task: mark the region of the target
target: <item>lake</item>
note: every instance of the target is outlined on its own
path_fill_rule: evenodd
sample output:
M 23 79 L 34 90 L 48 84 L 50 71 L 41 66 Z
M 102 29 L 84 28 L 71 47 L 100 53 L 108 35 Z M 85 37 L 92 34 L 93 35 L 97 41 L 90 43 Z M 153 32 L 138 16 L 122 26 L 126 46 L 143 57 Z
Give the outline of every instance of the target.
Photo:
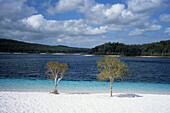
M 46 71 L 45 66 L 48 61 L 57 61 L 61 63 L 68 63 L 69 70 L 64 77 L 63 81 L 61 81 L 60 88 L 66 91 L 70 89 L 77 91 L 76 88 L 80 91 L 80 90 L 93 91 L 95 86 L 96 91 L 106 91 L 107 87 L 109 87 L 109 79 L 104 82 L 99 82 L 97 78 L 98 71 L 96 61 L 99 59 L 103 58 L 103 56 L 94 56 L 72 55 L 66 55 L 44 54 L 0 54 L 0 90 L 13 90 L 20 91 L 20 90 L 24 91 L 24 89 L 28 91 L 40 91 L 45 91 L 49 88 L 51 90 L 53 86 L 51 86 L 50 82 L 46 80 L 46 75 L 43 73 Z M 124 82 L 118 82 L 114 83 L 117 87 L 116 92 L 121 92 L 125 90 L 129 85 L 134 87 L 129 88 L 129 92 L 133 90 L 139 92 L 143 91 L 148 91 L 152 88 L 152 92 L 164 92 L 169 94 L 170 90 L 170 58 L 154 58 L 132 57 L 120 57 L 120 59 L 128 65 L 128 67 L 132 74 L 130 78 L 124 80 Z M 22 84 L 27 85 L 22 87 L 21 88 Z M 142 87 L 144 89 L 137 90 Z M 24 88 L 27 86 L 27 89 Z M 84 87 L 84 89 L 81 88 Z

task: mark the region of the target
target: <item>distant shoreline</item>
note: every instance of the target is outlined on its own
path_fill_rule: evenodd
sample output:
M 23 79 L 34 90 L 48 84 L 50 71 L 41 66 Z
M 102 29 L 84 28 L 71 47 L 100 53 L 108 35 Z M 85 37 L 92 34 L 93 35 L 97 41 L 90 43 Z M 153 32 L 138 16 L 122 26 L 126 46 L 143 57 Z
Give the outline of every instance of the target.
M 0 54 L 49 54 L 62 55 L 88 55 L 88 54 L 74 53 L 21 53 L 15 52 L 11 53 L 5 52 L 0 52 Z
M 158 58 L 170 58 L 170 56 L 134 56 L 137 57 L 148 57 L 148 58 L 150 57 L 155 58 L 153 57 Z
M 98 56 L 96 55 L 89 54 L 79 53 L 18 53 L 14 52 L 14 53 L 0 52 L 0 54 L 44 54 L 45 56 L 45 54 L 58 55 L 76 55 L 89 56 Z
M 89 56 L 112 56 L 125 57 L 138 57 L 151 58 L 170 58 L 170 56 L 132 56 L 118 55 L 98 55 L 92 54 L 78 53 L 18 53 L 16 52 L 12 53 L 4 52 L 0 52 L 0 54 L 47 54 L 60 55 L 76 55 Z

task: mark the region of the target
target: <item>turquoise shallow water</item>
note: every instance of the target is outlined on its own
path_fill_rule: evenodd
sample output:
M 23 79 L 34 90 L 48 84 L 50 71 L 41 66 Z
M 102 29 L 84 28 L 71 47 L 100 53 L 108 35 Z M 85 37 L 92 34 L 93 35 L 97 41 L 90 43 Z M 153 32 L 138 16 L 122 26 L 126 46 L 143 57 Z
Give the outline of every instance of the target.
M 21 79 L 0 79 L 0 91 L 20 91 L 39 92 L 48 92 L 53 91 L 54 86 L 52 84 L 49 80 L 39 80 Z M 124 82 L 114 82 L 113 85 L 113 93 L 140 93 L 159 94 L 170 94 L 170 84 L 151 83 L 142 83 Z M 91 81 L 68 81 L 64 80 L 62 81 L 61 81 L 58 87 L 59 92 L 74 93 L 105 93 L 109 92 L 110 83 L 109 82 Z

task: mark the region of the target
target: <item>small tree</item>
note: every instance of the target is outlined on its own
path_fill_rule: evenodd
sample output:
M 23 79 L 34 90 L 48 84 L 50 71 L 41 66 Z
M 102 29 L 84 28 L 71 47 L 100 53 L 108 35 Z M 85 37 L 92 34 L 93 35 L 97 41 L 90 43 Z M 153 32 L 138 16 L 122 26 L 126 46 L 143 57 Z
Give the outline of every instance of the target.
M 47 76 L 48 74 L 47 79 L 51 79 L 50 80 L 54 86 L 55 86 L 54 91 L 53 93 L 58 94 L 57 87 L 60 81 L 63 77 L 65 73 L 68 69 L 68 68 L 67 64 L 61 64 L 56 61 L 50 61 L 52 62 L 48 62 L 46 65 L 47 71 L 46 72 Z M 55 81 L 52 81 L 53 80 Z
M 129 72 L 127 67 L 128 67 L 127 65 L 118 59 L 118 57 L 109 57 L 107 56 L 102 59 L 98 59 L 97 63 L 97 67 L 100 72 L 97 76 L 100 81 L 102 81 L 106 79 L 110 79 L 110 95 L 112 98 L 112 84 L 114 80 L 115 79 L 119 79 L 123 80 L 125 77 L 129 77 L 130 76 L 130 72 Z

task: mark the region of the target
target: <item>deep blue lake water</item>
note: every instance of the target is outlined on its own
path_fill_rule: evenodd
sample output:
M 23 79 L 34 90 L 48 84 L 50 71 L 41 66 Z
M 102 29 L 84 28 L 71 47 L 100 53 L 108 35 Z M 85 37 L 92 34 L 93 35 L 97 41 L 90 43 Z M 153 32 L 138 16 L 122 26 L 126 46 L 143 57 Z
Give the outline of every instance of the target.
M 33 91 L 31 90 L 37 91 L 41 89 L 41 91 L 50 90 L 53 88 L 50 82 L 46 80 L 46 75 L 43 73 L 46 71 L 45 66 L 48 61 L 57 61 L 61 63 L 68 63 L 69 70 L 65 76 L 63 81 L 61 81 L 60 88 L 67 90 L 71 88 L 72 89 L 76 90 L 76 88 L 84 90 L 79 86 L 83 86 L 85 91 L 86 89 L 93 91 L 94 87 L 103 91 L 109 87 L 109 82 L 98 82 L 96 74 L 98 74 L 97 66 L 96 61 L 100 58 L 104 58 L 101 56 L 91 56 L 69 55 L 63 55 L 41 54 L 0 54 L 0 91 L 5 90 L 14 90 L 18 91 L 22 90 Z M 153 58 L 131 57 L 120 57 L 121 60 L 127 63 L 128 67 L 132 74 L 130 78 L 124 80 L 124 82 L 117 82 L 113 84 L 117 87 L 117 92 L 121 92 L 125 90 L 133 90 L 139 92 L 152 90 L 152 92 L 159 92 L 166 93 L 170 94 L 170 58 Z M 27 86 L 27 89 L 24 88 Z
M 48 61 L 57 61 L 61 63 L 67 63 L 69 68 L 69 70 L 64 78 L 65 80 L 92 81 L 98 81 L 97 77 L 96 79 L 96 74 L 98 74 L 97 66 L 96 61 L 100 58 L 104 58 L 100 56 L 91 56 L 69 55 L 60 55 L 38 54 L 0 54 L 0 78 L 11 78 L 42 79 L 46 79 L 46 75 L 43 73 L 46 71 L 45 66 Z M 130 78 L 129 78 L 124 81 L 133 82 L 139 82 L 160 83 L 170 83 L 170 59 L 168 58 L 152 58 L 132 57 L 121 57 L 119 58 L 127 64 L 132 74 Z

